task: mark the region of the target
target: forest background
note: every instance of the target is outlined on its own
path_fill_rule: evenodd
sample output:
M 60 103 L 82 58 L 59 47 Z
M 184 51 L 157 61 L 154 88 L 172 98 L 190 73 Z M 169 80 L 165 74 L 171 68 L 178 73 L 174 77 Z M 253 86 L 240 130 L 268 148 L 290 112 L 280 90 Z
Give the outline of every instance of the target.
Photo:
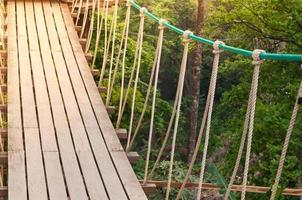
M 229 45 L 251 50 L 256 49 L 263 49 L 268 52 L 283 53 L 302 53 L 302 0 L 212 0 L 204 1 L 204 17 L 202 25 L 198 31 L 197 15 L 198 0 L 138 0 L 137 2 L 156 15 L 167 20 L 174 25 L 184 30 L 197 30 L 202 37 L 213 40 L 219 39 Z M 301 63 L 274 61 L 267 60 L 261 68 L 255 118 L 254 135 L 252 150 L 251 163 L 248 180 L 250 185 L 271 186 L 274 180 L 286 132 L 302 75 Z M 253 69 L 250 58 L 224 52 L 220 63 L 211 129 L 205 181 L 218 184 L 227 183 L 232 172 L 240 143 Z M 194 59 L 196 59 L 196 45 L 193 41 L 190 46 L 190 52 L 185 83 L 184 96 L 178 133 L 173 180 L 182 181 L 185 175 L 190 157 L 190 148 L 192 148 L 192 137 L 189 133 L 192 129 L 190 114 L 197 113 L 197 132 L 199 129 L 207 95 L 213 57 L 212 47 L 204 45 L 200 46 L 201 62 L 199 68 L 200 72 L 197 109 L 192 111 L 192 88 L 196 83 L 194 77 Z M 183 46 L 181 36 L 169 30 L 165 30 L 162 57 L 159 76 L 159 91 L 157 97 L 154 136 L 152 142 L 151 168 L 156 157 L 165 134 L 173 107 L 177 84 Z M 157 42 L 158 24 L 146 19 L 142 57 L 142 62 L 135 109 L 135 123 L 137 123 L 138 117 L 142 110 Z M 281 190 L 285 187 L 295 188 L 302 187 L 302 117 L 300 113 L 291 140 L 280 185 Z M 149 104 L 146 116 L 133 149 L 139 152 L 141 158 L 134 167 L 138 177 L 143 178 L 148 135 L 151 106 Z M 129 77 L 134 57 L 139 20 L 139 12 L 133 8 L 131 12 L 130 28 L 126 64 L 126 77 Z M 166 180 L 169 166 L 170 147 L 169 143 L 153 180 Z M 117 40 L 121 39 L 121 34 L 124 24 L 125 8 L 120 8 L 118 23 Z M 131 108 L 131 98 L 129 98 L 122 124 L 122 128 L 128 128 Z M 203 146 L 201 146 L 197 162 L 190 180 L 197 182 Z M 114 90 L 112 104 L 118 105 L 120 89 L 118 85 Z M 248 194 L 248 199 L 268 199 L 269 194 Z M 187 190 L 182 195 L 182 199 L 192 199 L 195 191 Z M 163 199 L 164 190 L 158 190 L 150 199 Z M 235 183 L 241 184 L 244 158 Z M 205 190 L 204 195 L 210 200 L 212 194 L 207 194 Z M 175 197 L 177 190 L 173 190 L 171 200 Z M 236 199 L 240 195 L 233 193 L 232 198 Z M 299 199 L 292 197 L 277 197 L 287 199 Z M 99 59 L 95 65 L 100 65 L 103 60 Z M 116 119 L 117 115 L 113 114 L 112 118 Z M 102 54 L 102 48 L 99 53 Z

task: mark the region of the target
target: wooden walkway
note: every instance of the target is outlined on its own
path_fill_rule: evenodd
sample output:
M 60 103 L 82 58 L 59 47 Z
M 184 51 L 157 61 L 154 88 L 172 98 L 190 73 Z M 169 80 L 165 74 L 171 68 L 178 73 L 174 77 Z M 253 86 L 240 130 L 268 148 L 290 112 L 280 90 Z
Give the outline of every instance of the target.
M 61 200 L 67 199 L 76 200 L 100 200 L 147 199 L 136 177 L 119 141 L 99 94 L 83 52 L 67 5 L 54 0 L 50 1 L 8 0 L 7 4 L 8 24 L 8 164 L 8 194 L 9 200 L 42 200 L 46 199 Z

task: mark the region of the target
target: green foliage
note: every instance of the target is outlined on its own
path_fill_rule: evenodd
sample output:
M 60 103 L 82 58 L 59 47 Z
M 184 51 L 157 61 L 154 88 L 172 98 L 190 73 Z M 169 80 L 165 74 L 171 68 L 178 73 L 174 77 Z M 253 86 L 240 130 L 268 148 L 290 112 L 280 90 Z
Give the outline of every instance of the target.
M 207 2 L 207 16 L 203 36 L 214 40 L 219 39 L 230 45 L 248 49 L 260 48 L 272 52 L 300 53 L 302 48 L 302 4 L 300 0 L 214 0 Z M 256 185 L 271 186 L 274 181 L 284 139 L 302 75 L 301 67 L 296 63 L 291 63 L 272 61 L 266 61 L 261 68 L 256 111 L 251 163 L 249 174 L 249 184 Z M 218 184 L 223 184 L 225 190 L 229 176 L 232 172 L 237 154 L 241 137 L 253 70 L 251 59 L 228 53 L 223 53 L 218 78 L 208 157 L 212 156 L 218 149 L 224 147 L 226 140 L 230 144 L 225 154 L 206 170 L 206 181 Z M 165 30 L 162 57 L 159 78 L 159 89 L 156 100 L 155 127 L 152 147 L 150 168 L 152 167 L 164 137 L 172 111 L 175 96 L 182 53 L 182 47 L 181 37 L 170 31 Z M 180 28 L 193 30 L 195 25 L 196 0 L 160 0 L 146 1 L 140 0 L 139 3 L 155 14 L 167 20 Z M 281 193 L 285 187 L 302 187 L 301 171 L 302 149 L 301 135 L 302 131 L 302 117 L 300 113 L 292 136 L 278 193 L 277 199 L 296 199 L 292 197 L 283 197 Z M 157 24 L 146 19 L 140 78 L 135 106 L 134 124 L 136 124 L 143 107 L 158 35 Z M 187 170 L 186 155 L 179 150 L 187 146 L 186 113 L 190 104 L 190 96 L 185 96 L 183 102 L 177 141 L 177 145 L 173 177 L 174 181 L 182 181 Z M 146 150 L 150 124 L 151 100 L 150 99 L 142 126 L 134 146 L 141 156 L 140 160 L 134 167 L 138 177 L 142 179 L 144 171 Z M 200 95 L 200 122 L 202 116 L 211 74 L 211 67 L 213 59 L 210 47 L 204 46 Z M 139 18 L 137 11 L 132 11 L 131 15 L 130 37 L 128 43 L 126 66 L 126 78 L 130 75 L 134 57 Z M 159 180 L 166 180 L 168 171 L 169 150 L 171 141 L 169 141 L 161 162 L 153 178 Z M 130 116 L 132 89 L 131 89 L 121 127 L 128 128 Z M 117 50 L 119 46 L 125 11 L 121 8 L 117 34 Z M 120 94 L 120 87 L 118 83 L 113 91 L 112 104 L 118 106 Z M 191 177 L 191 181 L 198 181 L 201 160 L 200 155 Z M 248 199 L 268 199 L 269 193 L 265 195 L 255 194 L 248 194 Z M 150 198 L 155 200 L 164 198 L 165 190 L 159 190 Z M 194 191 L 186 190 L 183 194 L 182 199 L 194 199 Z M 243 158 L 236 183 L 241 183 L 244 159 Z M 100 67 L 102 62 L 101 55 L 95 66 Z M 175 198 L 177 190 L 172 190 L 171 199 Z M 193 59 L 190 55 L 188 69 Z M 103 54 L 103 49 L 99 48 L 99 55 Z M 122 78 L 118 73 L 117 82 Z M 236 199 L 238 195 L 233 194 L 232 198 Z M 112 115 L 113 120 L 118 116 Z

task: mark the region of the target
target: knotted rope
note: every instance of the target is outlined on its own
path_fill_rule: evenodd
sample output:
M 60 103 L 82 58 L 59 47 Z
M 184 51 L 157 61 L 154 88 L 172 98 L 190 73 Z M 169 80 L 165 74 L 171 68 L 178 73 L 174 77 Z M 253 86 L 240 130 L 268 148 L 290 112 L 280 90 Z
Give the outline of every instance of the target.
M 149 161 L 150 160 L 151 148 L 152 139 L 154 124 L 154 118 L 156 101 L 157 89 L 159 72 L 161 59 L 163 39 L 164 31 L 164 26 L 165 20 L 161 19 L 159 22 L 159 30 L 158 43 L 157 50 L 155 56 L 156 58 L 154 63 L 156 67 L 155 68 L 155 76 L 154 85 L 152 102 L 152 106 L 151 115 L 149 132 L 148 143 L 148 148 L 147 152 L 145 168 L 144 175 L 144 184 L 146 183 L 148 175 Z
M 272 187 L 272 191 L 271 195 L 270 200 L 274 200 L 276 195 L 276 194 L 279 184 L 283 169 L 286 156 L 289 143 L 296 121 L 297 116 L 299 109 L 298 98 L 299 100 L 299 92 L 298 93 L 298 94 L 293 110 L 291 118 L 289 124 L 285 139 L 281 155 L 280 159 L 276 176 L 274 184 Z M 300 84 L 300 89 L 299 91 L 302 89 L 302 80 Z
M 143 42 L 144 25 L 144 21 L 145 17 L 144 12 L 146 9 L 147 8 L 142 8 L 140 11 L 140 22 L 138 34 L 138 43 L 137 47 L 138 47 L 136 51 L 137 53 L 135 56 L 135 60 L 137 59 L 136 73 L 136 77 L 134 82 L 134 86 L 132 98 L 131 114 L 130 119 L 129 132 L 127 142 L 126 151 L 128 152 L 127 148 L 128 149 L 131 139 L 131 135 L 134 117 L 135 102 L 136 98 L 137 87 L 139 76 L 140 69 L 141 63 L 142 46 Z M 121 93 L 120 109 L 122 107 L 123 97 L 123 93 Z M 122 89 L 124 86 L 123 84 Z
M 209 137 L 211 125 L 212 113 L 213 109 L 214 99 L 216 88 L 218 69 L 220 57 L 220 53 L 223 51 L 219 49 L 219 45 L 224 43 L 217 41 L 216 40 L 213 46 L 214 50 L 213 51 L 214 57 L 212 70 L 212 74 L 210 82 L 210 102 L 208 114 L 207 119 L 207 124 L 205 137 L 205 141 L 202 159 L 201 169 L 200 173 L 199 184 L 197 194 L 197 199 L 201 199 L 201 194 L 202 186 L 204 175 L 208 147 L 209 141 Z
M 248 175 L 250 159 L 251 148 L 252 142 L 254 124 L 254 120 L 256 104 L 257 94 L 259 76 L 260 68 L 261 64 L 265 61 L 260 59 L 260 54 L 264 52 L 263 50 L 254 50 L 253 55 L 253 60 L 254 70 L 252 84 L 251 88 L 252 92 L 251 93 L 251 106 L 249 123 L 248 130 L 247 146 L 245 164 L 244 172 L 243 177 L 243 183 L 241 196 L 241 200 L 245 200 L 246 194 L 246 190 Z
M 174 158 L 176 142 L 179 120 L 181 110 L 182 97 L 184 84 L 186 69 L 188 56 L 189 48 L 189 44 L 191 40 L 189 36 L 193 33 L 190 31 L 185 31 L 183 35 L 184 41 L 184 48 L 182 61 L 180 69 L 179 80 L 179 92 L 176 112 L 176 116 L 173 133 L 172 142 L 172 148 L 171 152 L 169 169 L 168 176 L 168 180 L 166 194 L 165 199 L 168 200 L 171 188 L 172 174 L 173 170 Z

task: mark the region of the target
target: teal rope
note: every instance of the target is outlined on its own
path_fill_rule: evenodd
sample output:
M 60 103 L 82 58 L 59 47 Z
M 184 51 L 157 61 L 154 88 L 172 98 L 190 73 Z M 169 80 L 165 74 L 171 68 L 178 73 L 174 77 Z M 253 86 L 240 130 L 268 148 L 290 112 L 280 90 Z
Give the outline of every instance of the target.
M 300 54 L 285 54 L 265 53 L 261 53 L 260 56 L 261 59 L 277 60 L 290 61 L 302 61 L 302 55 Z M 226 51 L 245 56 L 252 57 L 253 52 L 248 50 L 243 49 L 230 46 L 224 44 L 220 44 L 219 47 L 220 48 Z M 211 46 L 215 43 L 212 41 L 192 34 L 188 37 L 194 40 Z M 167 22 L 166 23 L 165 21 L 164 26 L 173 31 L 181 35 L 185 32 L 184 31 L 174 26 Z M 150 12 L 146 10 L 144 13 L 145 15 L 154 21 L 158 23 L 160 19 L 156 16 Z M 140 10 L 141 6 L 132 0 L 128 0 L 135 9 Z

